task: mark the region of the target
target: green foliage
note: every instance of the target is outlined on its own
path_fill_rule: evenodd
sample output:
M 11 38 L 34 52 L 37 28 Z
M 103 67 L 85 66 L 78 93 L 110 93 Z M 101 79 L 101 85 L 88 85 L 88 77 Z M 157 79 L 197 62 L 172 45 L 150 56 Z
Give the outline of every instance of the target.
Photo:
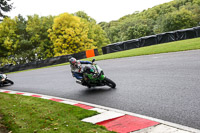
M 1 58 L 4 57 L 10 57 L 15 55 L 13 54 L 15 54 L 18 47 L 19 47 L 18 42 L 19 44 L 19 37 L 16 33 L 17 29 L 17 24 L 16 20 L 13 20 L 9 18 L 5 18 L 2 22 L 1 24 L 0 22 L 0 48 L 1 48 L 0 52 L 0 56 Z
M 147 10 L 145 10 L 141 12 L 134 12 L 133 14 L 127 15 L 123 17 L 116 21 L 112 21 L 108 23 L 103 22 L 99 24 L 105 31 L 107 33 L 109 40 L 110 38 L 111 43 L 133 39 L 135 39 L 143 36 L 147 36 L 163 32 L 165 32 L 187 28 L 198 26 L 200 21 L 200 0 L 173 0 L 173 1 L 156 6 Z
M 58 16 L 54 19 L 54 23 L 52 29 L 48 29 L 49 35 L 53 43 L 55 56 L 59 56 L 64 55 L 76 53 L 89 49 L 96 48 L 91 44 L 93 44 L 93 40 L 88 38 L 88 34 L 89 28 L 88 24 L 81 21 L 79 17 L 74 16 L 67 13 L 64 13 Z
M 106 32 L 108 37 L 111 42 L 115 42 L 122 41 L 122 39 L 120 35 L 120 26 L 121 26 L 120 22 L 114 21 L 109 22 L 111 23 L 104 23 L 104 27 L 103 27 L 105 31 Z
M 150 30 L 148 26 L 149 25 L 145 25 L 140 24 L 130 27 L 129 26 L 127 32 L 127 36 L 126 40 L 134 39 L 149 35 Z
M 37 15 L 33 15 L 35 16 L 28 16 L 28 18 L 26 30 L 31 37 L 30 36 L 30 41 L 34 49 L 31 50 L 34 50 L 34 54 L 36 55 L 36 59 L 44 59 L 55 56 L 54 55 L 53 52 L 53 44 L 48 37 L 48 32 L 46 31 L 52 27 L 53 23 L 54 16 L 53 18 L 52 16 L 42 17 L 41 18 Z
M 198 24 L 194 21 L 194 16 L 192 12 L 187 10 L 183 8 L 181 10 L 167 14 L 162 17 L 160 23 L 158 23 L 160 26 L 160 32 L 174 31 L 175 30 L 179 29 L 183 29 L 196 26 Z
M 18 64 L 22 64 L 37 60 L 45 59 L 49 57 L 53 57 L 53 44 L 48 37 L 48 33 L 47 30 L 52 27 L 53 21 L 53 17 L 51 16 L 45 17 L 41 17 L 41 18 L 37 15 L 32 16 L 28 16 L 28 21 L 27 21 L 20 15 L 19 15 L 13 19 L 7 18 L 4 19 L 2 23 L 0 23 L 0 58 L 1 65 L 8 63 Z
M 106 33 L 101 27 L 101 26 L 96 24 L 96 21 L 85 13 L 81 11 L 77 11 L 79 12 L 74 13 L 74 15 L 79 17 L 83 19 L 81 20 L 88 25 L 89 29 L 88 34 L 88 38 L 92 40 L 93 40 L 93 45 L 98 48 L 99 51 L 102 49 L 100 48 L 110 43 L 110 41 L 107 37 Z
M 82 11 L 77 11 L 79 12 L 75 12 L 73 15 L 81 18 L 87 21 L 87 22 L 96 23 L 96 20 L 87 15 L 86 13 Z
M 87 50 L 88 49 L 98 48 L 101 49 L 101 47 L 106 45 L 110 43 L 108 37 L 107 39 L 106 34 L 99 25 L 96 24 L 96 21 L 83 12 L 78 12 L 74 14 L 78 16 L 76 16 L 65 13 L 58 16 L 56 18 L 52 16 L 42 17 L 37 16 L 39 15 L 28 16 L 28 20 L 19 15 L 13 19 L 7 18 L 0 24 L 0 61 L 1 65 L 12 63 L 15 64 L 22 64 L 37 60 L 42 60 L 50 57 L 63 55 L 75 53 Z
M 27 63 L 25 62 L 31 60 L 30 52 L 31 52 L 33 56 L 34 54 L 32 52 L 32 46 L 30 41 L 29 40 L 30 36 L 28 34 L 26 30 L 26 26 L 27 22 L 21 15 L 18 15 L 15 19 L 17 24 L 17 28 L 16 33 L 19 37 L 18 47 L 15 54 L 12 58 L 13 61 L 14 59 L 14 62 L 17 62 L 13 64 L 20 64 Z

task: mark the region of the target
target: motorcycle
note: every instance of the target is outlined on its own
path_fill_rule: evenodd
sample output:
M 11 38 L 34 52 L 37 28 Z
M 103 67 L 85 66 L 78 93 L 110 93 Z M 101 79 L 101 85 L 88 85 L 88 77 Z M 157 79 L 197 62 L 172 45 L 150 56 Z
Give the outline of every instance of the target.
M 84 84 L 82 84 L 82 82 L 77 80 L 76 82 L 80 84 L 88 87 L 89 88 L 99 86 L 104 86 L 106 85 L 112 88 L 115 88 L 116 86 L 115 82 L 114 82 L 110 79 L 105 76 L 103 71 L 98 65 L 94 63 L 95 61 L 95 59 L 93 59 L 92 62 L 92 64 L 88 65 L 83 68 L 83 76 Z
M 0 74 L 0 86 L 9 85 L 9 84 L 12 85 L 15 83 L 9 79 L 8 79 L 6 74 Z

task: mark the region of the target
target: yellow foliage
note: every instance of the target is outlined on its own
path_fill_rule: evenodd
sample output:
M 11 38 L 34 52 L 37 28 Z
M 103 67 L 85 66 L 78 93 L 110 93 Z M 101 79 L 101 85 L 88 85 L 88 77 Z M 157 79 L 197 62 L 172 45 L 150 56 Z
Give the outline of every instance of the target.
M 88 25 L 83 22 L 81 22 L 80 18 L 67 13 L 63 13 L 56 17 L 55 17 L 53 26 L 51 27 L 53 28 L 48 30 L 49 36 L 52 41 L 54 45 L 54 50 L 55 56 L 58 56 L 63 55 L 76 53 L 90 49 L 95 48 L 93 45 L 93 40 L 89 39 L 88 36 L 88 32 L 89 30 Z
M 16 50 L 18 46 L 19 40 L 19 35 L 16 34 L 17 29 L 17 25 L 16 21 L 9 18 L 5 18 L 2 22 L 1 24 L 0 22 L 0 44 L 9 51 L 7 54 L 8 55 L 14 54 L 14 53 Z

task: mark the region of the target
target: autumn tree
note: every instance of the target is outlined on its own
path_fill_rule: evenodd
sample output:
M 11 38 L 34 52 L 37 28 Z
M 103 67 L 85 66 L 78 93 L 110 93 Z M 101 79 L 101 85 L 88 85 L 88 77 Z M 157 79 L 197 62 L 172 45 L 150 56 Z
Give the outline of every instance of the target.
M 82 22 L 80 18 L 67 13 L 63 13 L 56 17 L 55 17 L 53 26 L 52 27 L 52 28 L 48 30 L 50 39 L 51 39 L 53 43 L 55 56 L 59 56 L 63 55 L 76 53 L 90 49 L 95 48 L 93 45 L 93 40 L 88 38 L 88 32 L 89 30 L 88 25 L 83 22 Z
M 1 61 L 3 57 L 6 57 L 6 61 L 4 62 L 8 62 L 11 61 L 12 64 L 13 63 L 15 62 L 12 62 L 12 59 L 14 56 L 18 47 L 19 47 L 19 37 L 16 33 L 17 29 L 17 24 L 16 20 L 13 20 L 9 18 L 5 18 L 2 22 L 1 24 L 0 22 L 0 53 Z

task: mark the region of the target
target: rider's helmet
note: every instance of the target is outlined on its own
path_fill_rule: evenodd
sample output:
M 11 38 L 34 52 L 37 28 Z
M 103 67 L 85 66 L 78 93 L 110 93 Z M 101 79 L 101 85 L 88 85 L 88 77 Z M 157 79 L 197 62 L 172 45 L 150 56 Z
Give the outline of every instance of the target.
M 77 64 L 77 60 L 76 59 L 72 57 L 72 58 L 69 59 L 70 64 L 74 66 Z

